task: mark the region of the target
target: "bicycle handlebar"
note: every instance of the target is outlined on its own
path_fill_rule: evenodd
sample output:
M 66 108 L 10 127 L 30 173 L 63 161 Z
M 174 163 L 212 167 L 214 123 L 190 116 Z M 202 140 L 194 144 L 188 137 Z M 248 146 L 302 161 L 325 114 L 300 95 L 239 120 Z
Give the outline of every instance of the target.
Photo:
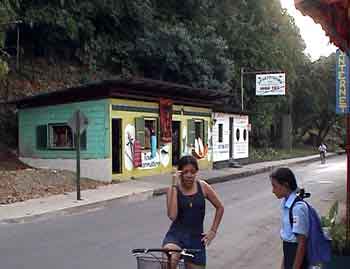
M 155 252 L 168 254 L 169 255 L 174 252 L 179 253 L 183 256 L 193 256 L 192 254 L 198 253 L 202 250 L 196 249 L 175 249 L 157 248 L 152 248 L 148 249 L 144 248 L 140 248 L 138 249 L 134 249 L 132 250 L 132 254 L 145 254 Z

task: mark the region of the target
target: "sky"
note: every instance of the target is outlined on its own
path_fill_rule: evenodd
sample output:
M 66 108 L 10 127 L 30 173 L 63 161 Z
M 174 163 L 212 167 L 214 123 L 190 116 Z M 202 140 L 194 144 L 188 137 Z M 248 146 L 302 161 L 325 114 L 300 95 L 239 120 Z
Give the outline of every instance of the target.
M 295 8 L 294 4 L 294 0 L 280 0 L 282 7 L 287 9 L 290 15 L 294 17 L 296 25 L 299 27 L 301 35 L 304 40 L 306 44 L 306 48 L 305 53 L 310 55 L 312 60 L 317 60 L 321 56 L 327 56 L 336 50 L 335 46 L 329 43 L 329 38 L 325 34 L 320 25 L 315 23 L 310 17 L 304 16 Z

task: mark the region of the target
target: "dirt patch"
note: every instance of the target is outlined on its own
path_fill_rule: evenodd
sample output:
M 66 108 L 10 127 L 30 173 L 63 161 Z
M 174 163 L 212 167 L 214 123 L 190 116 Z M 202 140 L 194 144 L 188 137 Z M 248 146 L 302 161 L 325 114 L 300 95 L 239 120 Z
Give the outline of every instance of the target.
M 64 171 L 44 169 L 36 169 L 32 168 L 18 160 L 16 154 L 6 149 L 2 148 L 0 151 L 0 204 L 7 204 L 26 200 L 36 198 L 59 194 L 63 194 L 67 192 L 72 192 L 76 190 L 76 177 L 75 173 L 68 171 Z M 100 186 L 109 184 L 104 182 L 83 178 L 81 180 L 81 189 L 95 189 Z
M 72 192 L 76 190 L 76 178 L 74 173 L 67 171 L 62 171 L 39 169 L 25 168 L 27 169 L 0 171 L 0 204 L 5 204 L 53 195 L 59 194 L 63 194 L 67 192 Z M 107 183 L 84 178 L 81 181 L 81 190 L 90 189 L 95 189 L 100 186 L 109 184 Z
M 9 151 L 5 150 L 2 151 L 0 146 L 0 171 L 13 170 L 17 170 L 29 168 L 29 166 L 23 163 L 19 160 L 15 154 Z

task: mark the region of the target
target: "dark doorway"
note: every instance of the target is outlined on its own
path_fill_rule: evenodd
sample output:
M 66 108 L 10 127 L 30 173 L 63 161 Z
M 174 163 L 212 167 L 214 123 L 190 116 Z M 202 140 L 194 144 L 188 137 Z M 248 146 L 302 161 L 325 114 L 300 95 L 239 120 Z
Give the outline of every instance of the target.
M 172 163 L 173 165 L 177 165 L 177 163 L 180 157 L 180 130 L 181 122 L 177 121 L 173 121 L 172 124 Z
M 233 134 L 233 119 L 234 118 L 230 117 L 229 124 L 229 156 L 231 160 L 233 157 L 233 143 L 234 139 Z
M 122 124 L 121 126 L 122 120 L 120 119 L 112 119 L 112 170 L 113 174 L 122 173 L 122 153 L 121 155 L 122 149 Z

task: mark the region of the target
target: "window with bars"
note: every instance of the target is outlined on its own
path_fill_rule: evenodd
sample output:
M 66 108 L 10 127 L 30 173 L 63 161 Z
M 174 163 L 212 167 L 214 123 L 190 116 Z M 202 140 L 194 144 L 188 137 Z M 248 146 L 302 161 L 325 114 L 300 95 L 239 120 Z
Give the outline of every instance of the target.
M 69 150 L 75 150 L 76 137 L 73 133 L 71 129 L 68 125 L 63 123 L 64 124 L 55 124 L 41 125 L 37 126 L 36 131 L 37 149 L 42 150 L 52 150 L 56 149 Z M 86 150 L 87 146 L 86 130 L 80 135 L 80 147 L 82 150 Z

